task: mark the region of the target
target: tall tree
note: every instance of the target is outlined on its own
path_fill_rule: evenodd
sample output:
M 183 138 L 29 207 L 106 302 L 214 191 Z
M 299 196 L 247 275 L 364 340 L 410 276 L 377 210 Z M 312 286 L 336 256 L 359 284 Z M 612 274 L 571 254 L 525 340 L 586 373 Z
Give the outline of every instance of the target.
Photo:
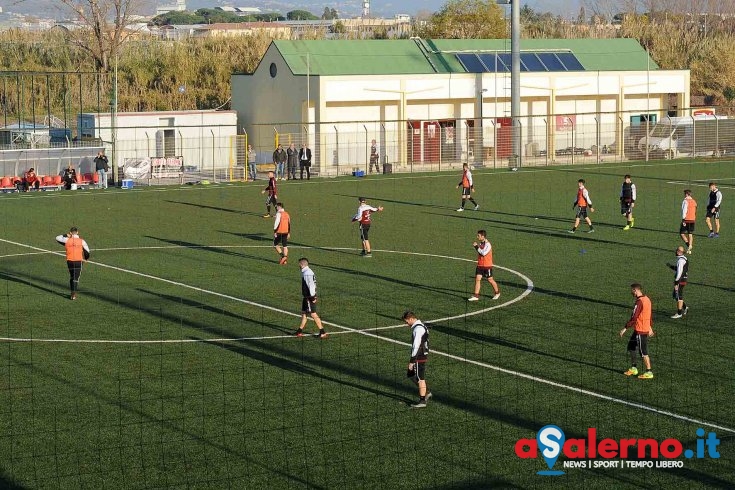
M 506 37 L 507 29 L 502 10 L 494 1 L 482 0 L 449 0 L 440 10 L 432 15 L 425 28 L 420 31 L 423 37 L 462 39 L 466 38 L 477 39 Z
M 135 21 L 135 15 L 140 14 L 144 0 L 60 0 L 63 5 L 73 12 L 76 18 L 84 25 L 84 29 L 68 30 L 68 37 L 70 41 L 85 51 L 93 58 L 97 70 L 101 72 L 109 71 L 111 61 L 118 54 L 120 47 L 128 37 L 126 31 Z

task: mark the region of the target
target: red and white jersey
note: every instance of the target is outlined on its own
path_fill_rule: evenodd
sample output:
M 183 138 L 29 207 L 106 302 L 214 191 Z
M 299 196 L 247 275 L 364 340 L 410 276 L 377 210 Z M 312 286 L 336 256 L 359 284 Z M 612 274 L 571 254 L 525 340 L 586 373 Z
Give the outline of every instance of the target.
M 358 207 L 357 214 L 353 216 L 352 221 L 359 221 L 361 225 L 371 224 L 371 213 L 379 211 L 378 209 L 367 204 L 363 203 Z
M 473 182 L 471 170 L 467 169 L 462 171 L 464 172 L 463 173 L 462 178 L 460 182 L 460 186 L 464 188 L 472 188 L 473 186 Z
M 489 241 L 485 240 L 478 243 L 476 250 L 478 254 L 478 258 L 477 263 L 478 267 L 482 267 L 486 268 L 493 267 L 493 258 L 492 247 Z

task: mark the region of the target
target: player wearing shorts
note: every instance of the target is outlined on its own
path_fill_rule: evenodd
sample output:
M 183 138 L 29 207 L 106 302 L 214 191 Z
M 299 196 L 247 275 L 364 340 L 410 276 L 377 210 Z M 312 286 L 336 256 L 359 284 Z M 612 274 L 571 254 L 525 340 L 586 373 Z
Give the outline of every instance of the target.
M 261 194 L 265 194 L 267 191 L 268 195 L 266 202 L 266 207 L 267 213 L 262 217 L 266 218 L 270 217 L 271 204 L 275 207 L 277 206 L 277 188 L 276 179 L 273 172 L 269 170 L 268 175 L 268 184 L 266 188 L 261 191 Z
M 425 375 L 429 351 L 429 332 L 427 327 L 416 316 L 411 310 L 404 312 L 402 317 L 403 321 L 411 328 L 412 335 L 411 350 L 411 354 L 407 369 L 407 376 L 418 386 L 419 402 L 410 405 L 411 408 L 426 408 L 428 400 L 432 397 L 432 393 L 428 390 Z
M 593 233 L 594 229 L 591 220 L 588 216 L 588 212 L 594 212 L 594 208 L 592 206 L 592 202 L 587 189 L 585 187 L 585 179 L 578 179 L 578 188 L 577 195 L 571 208 L 576 209 L 576 215 L 573 227 L 568 233 L 575 233 L 582 219 L 588 224 L 589 228 L 588 233 Z
M 631 317 L 624 327 L 619 333 L 620 337 L 623 337 L 628 328 L 635 328 L 628 343 L 627 350 L 630 355 L 631 361 L 631 367 L 623 373 L 627 376 L 633 376 L 638 375 L 637 362 L 637 355 L 640 354 L 646 368 L 646 372 L 638 376 L 639 379 L 652 379 L 654 376 L 651 369 L 651 363 L 648 351 L 648 339 L 654 336 L 652 328 L 652 304 L 650 299 L 642 291 L 642 285 L 635 283 L 630 285 L 632 295 L 636 298 L 634 308 Z
M 371 252 L 371 247 L 369 239 L 369 234 L 371 223 L 371 214 L 374 212 L 381 212 L 384 208 L 380 206 L 376 208 L 367 204 L 365 197 L 359 197 L 359 206 L 357 212 L 352 218 L 352 222 L 359 222 L 360 237 L 362 242 L 362 250 L 361 255 L 365 257 L 372 257 Z
M 316 278 L 314 272 L 310 269 L 308 259 L 303 257 L 299 259 L 299 265 L 301 269 L 302 285 L 302 292 L 301 323 L 295 334 L 298 337 L 303 337 L 303 330 L 306 325 L 308 317 L 312 318 L 316 324 L 319 330 L 317 336 L 321 339 L 325 339 L 329 336 L 325 331 L 321 320 L 317 312 Z
M 680 229 L 680 235 L 682 239 L 687 247 L 686 253 L 691 255 L 693 246 L 693 239 L 695 228 L 697 202 L 691 197 L 691 190 L 684 190 L 684 197 L 681 208 L 682 218 Z
M 493 258 L 492 247 L 490 243 L 486 238 L 486 230 L 478 230 L 477 235 L 477 241 L 472 244 L 478 254 L 477 264 L 475 274 L 475 281 L 474 294 L 467 301 L 478 301 L 479 299 L 482 280 L 486 278 L 491 285 L 494 291 L 493 300 L 497 300 L 500 296 L 499 288 L 493 277 Z
M 456 210 L 460 212 L 464 211 L 466 201 L 469 200 L 474 206 L 474 210 L 479 210 L 479 204 L 475 201 L 471 195 L 474 189 L 472 174 L 467 164 L 463 164 L 463 171 L 461 180 L 457 186 L 457 188 L 461 188 L 461 206 Z
M 684 247 L 679 246 L 676 251 L 676 261 L 674 265 L 668 264 L 671 269 L 675 271 L 673 298 L 676 302 L 677 306 L 677 313 L 670 318 L 677 319 L 682 318 L 688 312 L 688 307 L 684 301 L 684 289 L 687 283 L 688 277 L 688 259 L 684 254 Z
M 627 222 L 623 230 L 627 231 L 631 229 L 634 225 L 633 209 L 635 205 L 636 197 L 636 188 L 635 184 L 631 182 L 631 175 L 625 175 L 620 194 L 621 215 L 625 216 Z
M 720 224 L 720 208 L 722 200 L 722 192 L 717 187 L 716 182 L 710 182 L 709 185 L 710 192 L 706 215 L 706 221 L 709 231 L 708 238 L 719 238 Z M 712 219 L 714 219 L 714 230 L 712 224 Z
M 279 202 L 276 205 L 277 211 L 274 224 L 274 248 L 280 257 L 279 264 L 282 265 L 286 265 L 288 258 L 288 240 L 290 237 L 291 225 L 290 214 L 283 208 L 283 203 Z

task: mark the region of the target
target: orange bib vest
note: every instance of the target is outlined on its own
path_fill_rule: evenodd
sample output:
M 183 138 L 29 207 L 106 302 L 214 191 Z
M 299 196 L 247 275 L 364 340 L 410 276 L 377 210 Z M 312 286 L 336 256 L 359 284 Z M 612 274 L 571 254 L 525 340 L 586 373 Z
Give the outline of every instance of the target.
M 493 260 L 492 253 L 493 255 L 492 249 L 492 247 L 488 253 L 488 254 L 484 255 L 478 254 L 478 261 L 477 263 L 478 267 L 487 268 L 493 267 Z
M 276 233 L 281 234 L 288 234 L 290 227 L 290 218 L 289 214 L 285 211 L 280 212 L 281 215 L 279 224 Z
M 66 253 L 66 261 L 83 261 L 83 250 L 82 239 L 78 236 L 73 236 L 68 239 L 65 245 Z
M 690 222 L 694 222 L 696 219 L 696 212 L 697 204 L 695 200 L 689 196 L 686 198 L 687 202 L 687 211 L 685 216 L 684 221 Z
M 637 303 L 641 310 L 636 320 L 634 327 L 636 332 L 641 333 L 651 333 L 652 307 L 651 300 L 646 296 L 642 296 L 637 299 Z

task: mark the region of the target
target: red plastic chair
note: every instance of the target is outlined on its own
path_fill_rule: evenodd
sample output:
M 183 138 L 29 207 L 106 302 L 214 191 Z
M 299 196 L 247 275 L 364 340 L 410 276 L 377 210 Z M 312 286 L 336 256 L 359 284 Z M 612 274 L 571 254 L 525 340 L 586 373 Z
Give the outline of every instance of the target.
M 96 172 L 92 174 L 92 179 L 94 184 L 98 184 L 99 182 L 99 176 Z
M 2 179 L 0 179 L 0 188 L 10 188 L 14 187 L 13 183 L 9 177 L 2 177 Z
M 52 186 L 53 184 L 53 176 L 43 176 L 42 179 L 42 185 L 45 186 Z
M 61 185 L 62 183 L 62 177 L 59 175 L 57 175 L 53 177 L 53 185 Z
M 91 173 L 85 173 L 83 174 L 82 183 L 83 183 L 87 184 L 92 182 L 93 176 L 93 174 Z

